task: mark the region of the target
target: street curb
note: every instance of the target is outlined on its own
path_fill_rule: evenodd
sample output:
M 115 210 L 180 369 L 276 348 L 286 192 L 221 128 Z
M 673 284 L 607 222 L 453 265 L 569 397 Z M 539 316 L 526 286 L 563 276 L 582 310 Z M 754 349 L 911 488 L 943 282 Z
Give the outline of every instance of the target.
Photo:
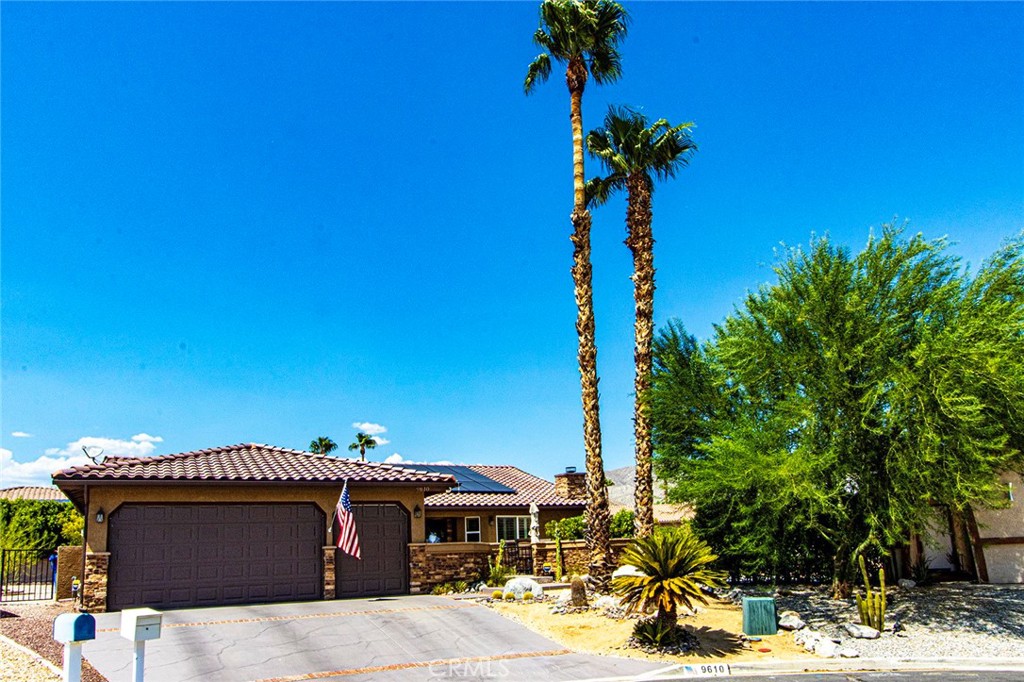
M 916 670 L 999 671 L 1024 671 L 1024 658 L 1016 657 L 979 659 L 944 657 L 932 658 L 896 658 L 822 659 L 816 660 L 798 659 L 729 664 L 732 675 L 757 675 L 767 673 L 837 672 L 894 671 Z

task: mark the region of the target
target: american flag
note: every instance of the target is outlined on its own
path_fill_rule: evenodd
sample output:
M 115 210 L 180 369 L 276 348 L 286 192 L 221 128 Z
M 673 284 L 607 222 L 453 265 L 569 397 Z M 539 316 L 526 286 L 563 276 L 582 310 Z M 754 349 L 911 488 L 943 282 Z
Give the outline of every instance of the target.
M 339 529 L 337 537 L 337 548 L 357 559 L 361 559 L 359 542 L 346 481 L 336 507 L 336 517 L 339 523 Z

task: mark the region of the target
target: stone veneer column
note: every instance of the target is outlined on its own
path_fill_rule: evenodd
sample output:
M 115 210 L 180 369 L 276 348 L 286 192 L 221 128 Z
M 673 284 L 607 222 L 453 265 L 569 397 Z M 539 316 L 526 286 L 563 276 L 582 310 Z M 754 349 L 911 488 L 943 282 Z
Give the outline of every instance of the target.
M 586 475 L 584 472 L 568 472 L 559 474 L 554 477 L 555 492 L 560 498 L 571 500 L 587 500 Z
M 107 588 L 108 580 L 109 552 L 86 553 L 85 575 L 82 585 L 82 610 L 88 612 L 105 612 L 107 608 Z
M 422 592 L 424 585 L 429 579 L 427 572 L 427 560 L 425 547 L 421 546 L 409 545 L 410 573 L 410 594 L 418 594 Z
M 332 545 L 323 547 L 323 599 L 328 600 L 335 599 L 336 595 L 336 567 L 335 563 L 336 553 L 336 548 Z

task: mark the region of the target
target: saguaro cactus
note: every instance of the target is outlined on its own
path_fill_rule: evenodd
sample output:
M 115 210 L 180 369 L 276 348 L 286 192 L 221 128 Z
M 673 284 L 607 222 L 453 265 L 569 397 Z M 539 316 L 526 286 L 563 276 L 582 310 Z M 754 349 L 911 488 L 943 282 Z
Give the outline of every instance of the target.
M 864 557 L 862 554 L 859 558 L 859 564 L 864 582 L 866 595 L 862 597 L 860 593 L 856 595 L 857 606 L 862 624 L 870 626 L 881 632 L 884 628 L 884 624 L 886 605 L 884 568 L 879 569 L 880 592 L 873 592 L 869 580 Z

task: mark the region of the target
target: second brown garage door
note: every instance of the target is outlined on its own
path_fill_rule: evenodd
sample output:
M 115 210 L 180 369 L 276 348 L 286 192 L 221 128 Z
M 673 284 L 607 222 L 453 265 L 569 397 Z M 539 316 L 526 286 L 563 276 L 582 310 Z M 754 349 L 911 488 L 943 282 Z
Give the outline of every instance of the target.
M 325 516 L 314 504 L 124 504 L 110 515 L 108 533 L 110 556 L 108 583 L 108 610 L 140 606 L 171 608 L 317 599 L 322 598 L 322 545 Z
M 339 550 L 336 553 L 336 593 L 339 598 L 391 595 L 408 593 L 408 560 L 409 524 L 407 512 L 396 504 L 354 504 L 352 508 L 361 549 L 361 561 Z

